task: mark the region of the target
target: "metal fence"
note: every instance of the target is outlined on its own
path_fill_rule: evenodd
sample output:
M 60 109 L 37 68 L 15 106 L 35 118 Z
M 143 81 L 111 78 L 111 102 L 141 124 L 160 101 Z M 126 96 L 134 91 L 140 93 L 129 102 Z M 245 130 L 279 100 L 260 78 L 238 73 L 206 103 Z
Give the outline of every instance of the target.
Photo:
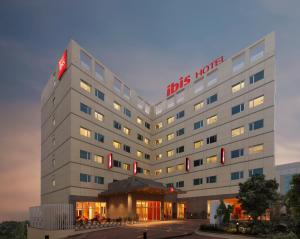
M 74 227 L 74 214 L 73 205 L 69 204 L 46 204 L 41 206 L 31 207 L 29 210 L 29 214 L 30 226 L 34 228 L 36 228 L 48 230 L 58 230 L 73 229 Z

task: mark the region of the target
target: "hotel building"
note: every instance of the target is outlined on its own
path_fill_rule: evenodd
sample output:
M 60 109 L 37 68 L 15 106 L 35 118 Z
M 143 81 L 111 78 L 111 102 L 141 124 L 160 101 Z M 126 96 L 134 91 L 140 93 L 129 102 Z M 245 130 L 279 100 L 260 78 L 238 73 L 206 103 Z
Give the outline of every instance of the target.
M 167 98 L 152 106 L 91 54 L 72 40 L 69 44 L 43 91 L 41 99 L 42 108 L 41 125 L 41 204 L 64 203 L 73 203 L 77 217 L 82 216 L 91 219 L 97 215 L 113 218 L 137 215 L 142 220 L 158 220 L 188 217 L 200 218 L 212 216 L 220 199 L 235 206 L 234 212 L 238 217 L 242 217 L 236 197 L 239 188 L 238 184 L 255 174 L 265 174 L 267 179 L 275 178 L 274 157 L 274 103 L 275 81 L 275 33 L 271 33 L 230 57 L 220 56 L 170 84 L 167 89 Z

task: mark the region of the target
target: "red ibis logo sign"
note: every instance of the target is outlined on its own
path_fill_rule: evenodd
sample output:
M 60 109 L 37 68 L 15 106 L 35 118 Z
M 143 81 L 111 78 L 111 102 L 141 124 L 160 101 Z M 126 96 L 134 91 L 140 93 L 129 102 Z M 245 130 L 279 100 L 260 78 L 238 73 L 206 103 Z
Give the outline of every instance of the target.
M 67 68 L 67 51 L 66 49 L 58 62 L 58 79 L 59 81 L 66 70 Z
M 212 62 L 194 72 L 193 76 L 195 79 L 195 80 L 199 79 L 203 80 L 205 75 L 207 74 L 213 70 L 219 65 L 224 62 L 224 58 L 225 57 L 221 56 L 212 61 Z M 167 97 L 168 97 L 172 95 L 189 84 L 190 84 L 192 76 L 189 74 L 190 75 L 183 76 L 179 78 L 179 82 L 174 82 L 170 83 L 167 87 L 167 92 L 166 90 Z

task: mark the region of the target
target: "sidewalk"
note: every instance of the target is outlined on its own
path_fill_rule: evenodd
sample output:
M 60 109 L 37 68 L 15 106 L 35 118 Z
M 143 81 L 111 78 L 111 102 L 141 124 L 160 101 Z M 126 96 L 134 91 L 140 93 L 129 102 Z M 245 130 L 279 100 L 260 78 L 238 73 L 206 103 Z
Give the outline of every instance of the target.
M 258 237 L 251 237 L 242 235 L 238 235 L 222 233 L 206 232 L 201 231 L 197 230 L 195 230 L 195 234 L 196 234 L 200 236 L 204 236 L 217 237 L 225 239 L 254 239 Z

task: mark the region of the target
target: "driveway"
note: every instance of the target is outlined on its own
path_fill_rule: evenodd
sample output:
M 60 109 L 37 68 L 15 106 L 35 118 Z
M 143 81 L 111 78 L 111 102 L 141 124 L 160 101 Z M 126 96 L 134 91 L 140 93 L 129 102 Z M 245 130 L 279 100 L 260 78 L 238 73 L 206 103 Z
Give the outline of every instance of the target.
M 124 227 L 115 228 L 83 234 L 71 238 L 80 239 L 143 239 L 143 232 L 147 232 L 147 239 L 158 239 L 167 237 L 171 238 L 177 236 L 187 234 L 186 236 L 178 238 L 191 239 L 221 239 L 216 237 L 200 236 L 196 235 L 193 233 L 199 225 L 201 221 L 194 219 L 193 220 L 177 221 L 169 221 L 153 222 L 145 223 L 123 226 Z

